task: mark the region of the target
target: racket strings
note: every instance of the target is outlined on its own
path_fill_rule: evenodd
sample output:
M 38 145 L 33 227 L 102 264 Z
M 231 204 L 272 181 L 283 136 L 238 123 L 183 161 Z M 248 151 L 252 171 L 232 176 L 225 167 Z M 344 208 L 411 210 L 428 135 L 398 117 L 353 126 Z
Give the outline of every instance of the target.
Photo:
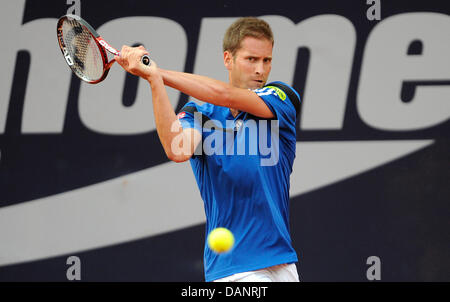
M 104 65 L 101 52 L 93 37 L 86 28 L 81 25 L 78 21 L 72 19 L 67 19 L 62 25 L 62 34 L 67 51 L 75 63 L 71 67 L 78 76 L 88 81 L 96 81 L 102 77 L 104 70 Z

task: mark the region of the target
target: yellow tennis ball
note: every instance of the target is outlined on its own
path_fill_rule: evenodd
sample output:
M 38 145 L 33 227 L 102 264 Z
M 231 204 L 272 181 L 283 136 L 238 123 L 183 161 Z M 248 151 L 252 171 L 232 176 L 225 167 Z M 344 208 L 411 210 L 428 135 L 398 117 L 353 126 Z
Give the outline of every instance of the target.
M 232 233 L 232 232 L 225 228 L 221 227 L 220 227 L 211 231 L 209 235 L 208 236 L 207 241 L 209 248 L 213 251 L 217 253 L 223 253 L 227 252 L 233 247 L 234 243 L 234 237 Z

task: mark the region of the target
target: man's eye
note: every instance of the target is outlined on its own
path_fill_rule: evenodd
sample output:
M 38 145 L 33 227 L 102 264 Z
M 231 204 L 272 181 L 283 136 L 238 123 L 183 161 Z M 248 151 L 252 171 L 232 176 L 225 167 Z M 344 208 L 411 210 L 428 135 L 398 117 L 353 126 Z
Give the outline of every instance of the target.
M 252 62 L 255 61 L 255 58 L 251 57 L 247 59 Z

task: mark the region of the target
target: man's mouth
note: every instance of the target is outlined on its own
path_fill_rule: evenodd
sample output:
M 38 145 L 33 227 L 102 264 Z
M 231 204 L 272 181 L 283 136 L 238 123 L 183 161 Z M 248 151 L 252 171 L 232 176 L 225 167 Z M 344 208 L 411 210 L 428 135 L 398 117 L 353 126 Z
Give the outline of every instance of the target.
M 252 81 L 251 79 L 249 83 L 248 81 L 248 88 L 253 89 L 257 89 L 262 88 L 265 82 L 262 80 L 256 79 L 252 79 Z

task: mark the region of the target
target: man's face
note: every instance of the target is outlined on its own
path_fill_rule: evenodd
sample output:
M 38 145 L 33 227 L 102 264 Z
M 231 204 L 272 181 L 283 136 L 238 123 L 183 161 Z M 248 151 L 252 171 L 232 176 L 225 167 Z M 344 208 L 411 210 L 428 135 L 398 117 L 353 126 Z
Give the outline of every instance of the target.
M 241 48 L 237 50 L 233 58 L 231 53 L 227 51 L 224 54 L 224 62 L 229 72 L 229 79 L 231 84 L 236 87 L 248 89 L 255 89 L 263 87 L 267 80 L 271 70 L 272 52 L 273 47 L 271 42 L 266 39 L 259 39 L 252 37 L 245 37 L 241 43 Z

